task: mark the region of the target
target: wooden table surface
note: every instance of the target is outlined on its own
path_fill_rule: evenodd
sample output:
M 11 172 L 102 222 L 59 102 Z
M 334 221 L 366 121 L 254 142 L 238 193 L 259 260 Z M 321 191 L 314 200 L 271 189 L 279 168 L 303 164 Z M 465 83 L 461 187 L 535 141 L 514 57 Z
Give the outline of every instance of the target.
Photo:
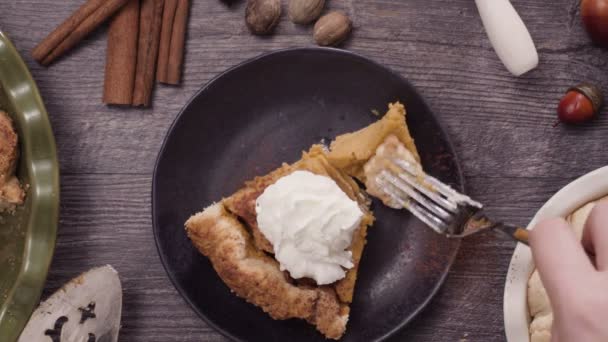
M 229 8 L 218 0 L 192 1 L 183 87 L 161 87 L 156 90 L 152 109 L 125 109 L 106 107 L 101 102 L 106 42 L 106 26 L 94 33 L 70 55 L 49 68 L 39 67 L 28 54 L 37 42 L 84 1 L 80 0 L 1 0 L 0 5 L 0 28 L 12 39 L 30 67 L 47 106 L 57 142 L 61 167 L 61 216 L 56 250 L 44 296 L 81 272 L 98 265 L 112 264 L 120 273 L 124 289 L 121 341 L 222 341 L 227 340 L 199 319 L 172 286 L 161 264 L 153 240 L 151 222 L 151 186 L 153 166 L 163 138 L 181 107 L 202 85 L 231 66 L 262 53 L 282 48 L 311 46 L 311 28 L 296 27 L 283 16 L 275 36 L 260 39 L 249 34 L 244 24 L 244 0 Z M 608 91 L 608 51 L 592 46 L 581 26 L 577 0 L 513 0 L 536 42 L 541 61 L 539 68 L 521 78 L 511 77 L 498 60 L 484 32 L 473 0 L 332 0 L 328 6 L 346 11 L 354 19 L 354 35 L 343 47 L 373 59 L 399 72 L 417 87 L 446 126 L 458 152 L 471 195 L 487 204 L 490 215 L 525 226 L 542 203 L 568 182 L 608 163 L 606 144 L 608 120 L 605 111 L 600 119 L 581 127 L 554 126 L 556 103 L 567 88 L 581 81 L 592 81 Z M 428 308 L 393 340 L 398 341 L 504 341 L 502 298 L 507 268 L 515 244 L 505 238 L 483 236 L 466 240 L 445 284 Z

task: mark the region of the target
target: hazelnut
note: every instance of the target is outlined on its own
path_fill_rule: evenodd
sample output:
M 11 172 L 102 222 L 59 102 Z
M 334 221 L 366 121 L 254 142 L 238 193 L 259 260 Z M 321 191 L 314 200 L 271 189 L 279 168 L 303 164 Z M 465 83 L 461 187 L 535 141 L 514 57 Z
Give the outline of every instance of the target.
M 246 23 L 250 31 L 255 34 L 262 35 L 271 33 L 279 22 L 281 11 L 281 0 L 248 0 L 246 11 Z
M 310 23 L 315 20 L 319 17 L 323 9 L 325 4 L 325 0 L 290 0 L 288 11 L 289 17 L 291 21 L 297 24 L 306 24 Z
M 348 16 L 343 13 L 338 11 L 334 11 L 322 16 L 317 22 L 314 27 L 314 31 L 313 33 L 314 39 L 319 46 L 335 46 L 340 44 L 347 38 L 351 31 L 352 27 L 352 23 Z
M 589 84 L 582 84 L 569 89 L 565 95 L 561 100 L 558 107 L 558 116 L 560 121 L 573 124 L 585 122 L 591 119 L 597 114 L 598 114 L 603 104 L 603 97 L 601 91 L 596 86 Z

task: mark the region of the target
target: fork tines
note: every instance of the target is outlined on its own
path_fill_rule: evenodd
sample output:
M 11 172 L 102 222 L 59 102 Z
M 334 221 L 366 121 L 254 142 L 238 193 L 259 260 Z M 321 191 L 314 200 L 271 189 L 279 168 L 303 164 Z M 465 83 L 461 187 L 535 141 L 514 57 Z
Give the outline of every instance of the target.
M 376 180 L 383 190 L 392 200 L 411 212 L 418 218 L 437 232 L 443 234 L 452 234 L 463 225 L 462 218 L 465 213 L 470 213 L 472 209 L 478 210 L 482 208 L 481 204 L 464 195 L 459 193 L 447 185 L 423 172 L 419 165 L 400 158 L 385 159 L 389 164 L 377 175 Z

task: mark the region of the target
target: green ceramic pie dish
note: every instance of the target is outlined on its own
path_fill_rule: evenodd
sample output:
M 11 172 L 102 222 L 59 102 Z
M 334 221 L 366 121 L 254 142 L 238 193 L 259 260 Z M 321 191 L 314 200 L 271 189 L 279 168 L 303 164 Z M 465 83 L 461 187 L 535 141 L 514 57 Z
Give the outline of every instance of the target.
M 58 222 L 59 198 L 59 171 L 54 137 L 46 111 L 36 86 L 25 64 L 12 44 L 4 34 L 0 31 L 0 109 L 8 113 L 13 120 L 19 137 L 20 153 L 17 175 L 23 184 L 28 185 L 25 203 L 17 209 L 14 215 L 8 214 L 0 214 L 0 336 L 2 341 L 16 341 L 40 298 L 54 251 Z

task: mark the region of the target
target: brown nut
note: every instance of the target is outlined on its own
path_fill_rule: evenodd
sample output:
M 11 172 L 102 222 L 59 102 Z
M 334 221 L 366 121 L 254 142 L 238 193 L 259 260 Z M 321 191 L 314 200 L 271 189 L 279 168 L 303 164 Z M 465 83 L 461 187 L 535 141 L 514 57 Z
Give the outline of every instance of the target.
M 608 0 L 582 0 L 580 3 L 580 10 L 584 26 L 592 40 L 597 44 L 604 47 L 608 47 Z
M 278 23 L 281 15 L 281 0 L 248 0 L 246 11 L 246 23 L 250 31 L 255 34 L 262 35 L 268 34 L 272 32 Z
M 290 0 L 288 11 L 289 17 L 291 21 L 297 24 L 308 24 L 317 19 L 320 15 L 323 9 L 325 4 L 325 0 Z
M 601 90 L 595 85 L 585 83 L 569 89 L 568 91 L 561 100 L 558 107 L 558 116 L 560 121 L 573 124 L 585 122 L 598 115 L 603 104 L 603 96 Z
M 314 34 L 313 32 L 314 39 L 319 46 L 335 46 L 343 42 L 349 35 L 352 29 L 352 22 L 343 12 L 335 11 L 322 16 L 317 22 L 314 27 Z

